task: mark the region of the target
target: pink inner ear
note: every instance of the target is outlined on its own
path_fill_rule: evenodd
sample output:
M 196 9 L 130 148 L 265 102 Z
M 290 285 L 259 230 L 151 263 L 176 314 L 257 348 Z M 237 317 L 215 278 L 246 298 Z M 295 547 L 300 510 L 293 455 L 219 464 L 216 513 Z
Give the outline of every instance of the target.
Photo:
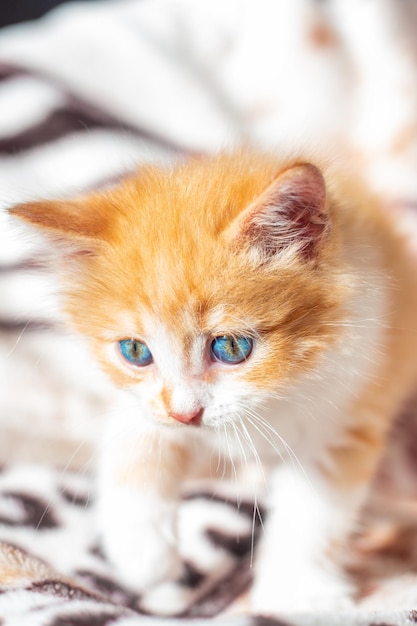
M 325 208 L 326 192 L 325 183 L 321 172 L 314 166 L 310 164 L 301 164 L 291 168 L 278 177 L 248 210 L 241 234 L 250 239 L 251 243 L 261 249 L 267 257 L 271 257 L 291 245 L 297 245 L 301 255 L 307 260 L 317 256 L 329 219 Z

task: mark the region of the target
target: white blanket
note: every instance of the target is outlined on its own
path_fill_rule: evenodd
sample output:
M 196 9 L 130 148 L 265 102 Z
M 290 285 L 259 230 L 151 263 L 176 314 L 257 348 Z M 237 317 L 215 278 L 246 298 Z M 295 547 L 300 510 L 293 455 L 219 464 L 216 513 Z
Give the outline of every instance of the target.
M 416 249 L 417 157 L 417 6 L 413 0 L 210 0 L 117 0 L 64 6 L 38 22 L 8 28 L 0 33 L 0 207 L 30 198 L 63 196 L 110 183 L 142 162 L 171 160 L 197 152 L 211 152 L 247 141 L 269 150 L 301 150 L 354 166 L 387 203 L 409 235 L 410 254 Z M 211 496 L 215 487 L 210 485 L 184 500 L 184 528 L 195 528 L 196 540 L 185 548 L 187 579 L 167 589 L 163 598 L 139 598 L 119 585 L 99 551 L 88 499 L 92 489 L 93 449 L 110 391 L 82 348 L 67 333 L 55 304 L 52 282 L 43 265 L 45 251 L 22 239 L 0 212 L 0 460 L 7 464 L 0 476 L 0 540 L 6 542 L 0 550 L 0 623 L 5 625 L 100 624 L 145 624 L 148 620 L 136 612 L 163 605 L 170 611 L 191 617 L 246 611 L 246 603 L 235 600 L 251 584 L 251 515 Z M 417 622 L 417 590 L 413 554 L 389 554 L 397 543 L 381 538 L 381 529 L 374 536 L 373 559 L 361 574 L 363 595 L 355 611 L 344 614 L 282 616 L 284 622 L 297 626 L 319 624 L 363 625 L 374 624 L 408 625 Z M 404 454 L 402 442 L 415 435 L 409 421 L 393 444 L 396 472 L 381 472 L 383 489 L 401 483 L 404 494 L 391 504 L 409 537 L 415 502 L 413 451 Z M 264 624 L 259 616 L 235 618 L 241 624 Z M 383 535 L 395 536 L 396 527 L 386 526 Z M 205 563 L 207 549 L 213 556 L 209 569 Z

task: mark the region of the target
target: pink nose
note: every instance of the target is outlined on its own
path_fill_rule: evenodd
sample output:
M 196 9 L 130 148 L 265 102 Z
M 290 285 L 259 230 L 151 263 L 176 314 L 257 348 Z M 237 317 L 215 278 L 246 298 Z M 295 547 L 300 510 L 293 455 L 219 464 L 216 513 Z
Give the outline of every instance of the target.
M 184 424 L 199 425 L 204 412 L 203 407 L 195 411 L 186 413 L 181 413 L 171 412 L 169 413 L 170 417 Z

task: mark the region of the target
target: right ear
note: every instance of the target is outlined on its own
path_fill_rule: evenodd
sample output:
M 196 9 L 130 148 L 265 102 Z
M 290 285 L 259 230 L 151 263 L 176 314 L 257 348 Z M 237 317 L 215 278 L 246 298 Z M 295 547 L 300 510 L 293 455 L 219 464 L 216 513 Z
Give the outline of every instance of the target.
M 317 167 L 309 163 L 297 163 L 280 173 L 255 201 L 241 213 L 232 225 L 231 236 L 239 246 L 246 245 L 257 250 L 266 261 L 292 246 L 304 261 L 313 261 L 318 258 L 330 226 L 330 220 L 326 208 L 326 188 L 323 176 Z
M 12 218 L 17 217 L 30 226 L 36 229 L 55 246 L 58 252 L 68 253 L 71 257 L 78 256 L 93 255 L 105 243 L 109 227 L 108 217 L 103 210 L 100 202 L 94 202 L 87 199 L 80 200 L 48 201 L 31 202 L 17 205 L 8 210 L 9 214 Z

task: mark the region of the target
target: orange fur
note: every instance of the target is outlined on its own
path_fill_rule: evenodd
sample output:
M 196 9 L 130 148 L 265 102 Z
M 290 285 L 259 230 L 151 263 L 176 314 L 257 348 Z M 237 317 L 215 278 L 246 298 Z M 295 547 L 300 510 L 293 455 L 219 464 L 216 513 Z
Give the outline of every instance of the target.
M 252 266 L 244 254 L 234 253 L 227 239 L 229 227 L 245 209 L 255 203 L 277 176 L 296 165 L 298 161 L 279 163 L 273 157 L 242 153 L 239 157 L 195 158 L 171 173 L 149 166 L 116 189 L 70 203 L 34 203 L 13 208 L 12 213 L 36 224 L 62 239 L 81 240 L 92 256 L 83 260 L 78 278 L 72 265 L 65 289 L 65 305 L 77 328 L 92 339 L 93 346 L 104 367 L 120 386 L 142 378 L 144 372 L 132 370 L 130 376 L 115 369 L 103 353 L 103 346 L 119 338 L 140 335 L 143 315 L 152 315 L 176 331 L 179 345 L 187 347 L 187 336 L 193 328 L 215 335 L 232 328 L 235 333 L 252 326 L 268 344 L 270 358 L 250 370 L 248 380 L 262 386 L 275 386 L 278 380 L 286 381 L 302 370 L 309 369 L 317 354 L 332 340 L 337 332 L 330 324 L 343 320 L 350 287 L 344 275 L 343 255 L 355 254 L 360 245 L 374 245 L 380 252 L 381 269 L 388 274 L 391 285 L 391 320 L 387 320 L 387 347 L 395 364 L 383 361 L 381 388 L 396 387 L 393 409 L 414 381 L 416 369 L 414 359 L 410 362 L 410 345 L 415 341 L 417 300 L 413 272 L 400 237 L 396 234 L 390 219 L 375 200 L 359 184 L 331 178 L 328 205 L 333 225 L 332 238 L 326 245 L 320 270 L 295 258 L 264 271 Z M 213 327 L 208 321 L 214 307 L 228 307 Z
M 351 286 L 344 275 L 343 256 L 353 254 L 360 245 L 374 245 L 380 252 L 381 269 L 389 274 L 392 320 L 387 321 L 386 354 L 381 363 L 380 379 L 373 382 L 365 393 L 381 400 L 362 424 L 362 405 L 370 400 L 359 399 L 356 411 L 361 428 L 388 429 L 390 419 L 416 378 L 416 366 L 410 348 L 417 340 L 416 326 L 417 292 L 411 264 L 407 259 L 402 242 L 380 204 L 357 183 L 333 177 L 329 180 L 330 194 L 327 201 L 333 227 L 332 236 L 323 253 L 320 271 L 296 257 L 264 272 L 253 266 L 244 255 L 233 251 L 228 241 L 229 229 L 246 208 L 256 203 L 277 176 L 296 166 L 299 160 L 286 160 L 282 163 L 269 156 L 242 153 L 238 155 L 194 159 L 180 166 L 173 172 L 147 167 L 116 189 L 69 203 L 35 203 L 14 208 L 13 213 L 46 229 L 60 239 L 80 240 L 92 256 L 82 260 L 82 270 L 77 279 L 72 265 L 65 289 L 65 306 L 79 331 L 91 338 L 93 349 L 106 370 L 119 386 L 135 383 L 146 375 L 141 370 L 121 371 L 108 361 L 104 348 L 118 338 L 140 335 L 143 315 L 151 315 L 175 330 L 186 357 L 187 336 L 193 329 L 216 336 L 230 329 L 239 332 L 253 327 L 267 345 L 269 357 L 247 371 L 247 381 L 263 388 L 285 383 L 311 367 L 318 355 L 337 336 L 337 322 L 343 320 Z M 228 307 L 213 327 L 208 320 L 214 307 Z M 169 390 L 165 388 L 160 402 L 169 409 Z M 387 414 L 384 420 L 372 418 L 374 414 Z M 343 467 L 346 463 L 346 448 L 343 444 Z M 237 238 L 233 245 L 242 247 Z
M 229 224 L 259 197 L 282 169 L 272 159 L 245 157 L 237 169 L 233 158 L 224 157 L 217 160 L 195 159 L 172 174 L 152 168 L 141 170 L 136 177 L 112 192 L 94 195 L 79 203 L 84 207 L 80 226 L 76 213 L 69 232 L 63 220 L 62 229 L 69 236 L 79 227 L 85 245 L 94 251 L 98 243 L 105 246 L 105 252 L 82 261 L 82 272 L 77 279 L 72 266 L 66 283 L 65 306 L 79 331 L 92 339 L 96 353 L 117 384 L 129 383 L 129 376 L 121 376 L 103 355 L 103 347 L 116 339 L 140 334 L 143 315 L 151 314 L 176 330 L 180 344 L 186 347 L 189 328 L 198 328 L 202 333 L 220 334 L 232 326 L 235 333 L 253 326 L 268 342 L 271 360 L 261 363 L 249 373 L 249 379 L 263 386 L 275 386 L 277 380 L 295 376 L 298 369 L 308 368 L 315 354 L 330 340 L 335 331 L 326 325 L 342 316 L 347 286 L 340 282 L 339 267 L 328 265 L 326 273 L 318 273 L 295 258 L 288 266 L 285 261 L 277 270 L 260 273 L 242 254 L 233 254 L 227 238 Z M 56 206 L 47 203 L 42 206 L 44 218 L 30 207 L 14 208 L 14 214 L 53 229 L 47 217 Z M 211 309 L 227 304 L 227 312 L 212 326 L 208 323 Z M 103 221 L 103 231 L 90 239 L 97 226 L 97 206 L 106 217 Z M 142 372 L 131 371 L 132 382 L 142 377 Z M 93 223 L 91 229 L 85 221 L 89 214 Z M 328 253 L 332 262 L 332 246 L 328 246 Z M 236 313 L 243 320 L 241 324 L 235 320 Z
M 349 406 L 344 408 L 338 436 L 326 444 L 326 458 L 314 458 L 314 468 L 331 489 L 343 496 L 369 483 L 379 460 L 389 427 L 400 406 L 417 381 L 417 275 L 390 215 L 360 183 L 323 166 L 326 188 L 316 167 L 297 159 L 284 159 L 242 151 L 238 154 L 193 158 L 170 171 L 147 166 L 117 188 L 68 203 L 36 203 L 15 207 L 11 213 L 40 228 L 67 251 L 58 271 L 62 274 L 64 305 L 77 330 L 88 337 L 97 359 L 119 388 L 157 388 L 149 403 L 156 422 L 166 427 L 173 423 L 176 388 L 171 379 L 159 383 L 157 370 L 126 365 L 116 353 L 117 341 L 127 338 L 158 340 L 164 329 L 169 331 L 172 350 L 181 356 L 181 381 L 191 389 L 197 382 L 205 391 L 225 377 L 246 385 L 255 393 L 273 392 L 283 397 L 296 382 L 320 371 L 321 359 L 342 340 L 344 346 L 350 341 L 346 328 L 359 322 L 351 304 L 362 290 L 384 301 L 382 319 L 364 320 L 378 330 L 377 352 L 368 355 L 373 362 L 359 389 L 352 391 Z M 117 481 L 127 484 L 151 483 L 162 497 L 169 498 L 192 466 L 193 451 L 172 438 L 162 471 L 152 450 L 154 444 L 127 468 L 122 454 Z M 212 368 L 206 346 L 218 335 L 250 335 L 256 343 L 253 355 L 236 368 Z M 272 205 L 284 205 L 291 214 L 296 193 L 301 195 L 290 223 L 278 228 L 279 214 L 267 225 Z M 196 337 L 202 342 L 204 354 L 197 365 L 191 348 Z M 317 33 L 318 44 L 327 43 L 327 33 Z M 278 242 L 284 232 L 284 245 Z

